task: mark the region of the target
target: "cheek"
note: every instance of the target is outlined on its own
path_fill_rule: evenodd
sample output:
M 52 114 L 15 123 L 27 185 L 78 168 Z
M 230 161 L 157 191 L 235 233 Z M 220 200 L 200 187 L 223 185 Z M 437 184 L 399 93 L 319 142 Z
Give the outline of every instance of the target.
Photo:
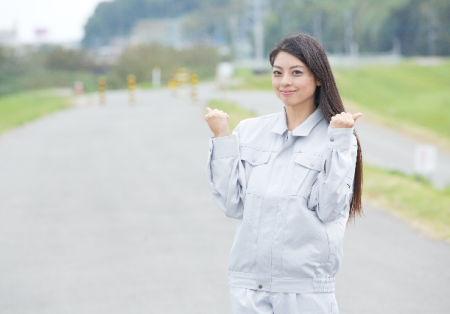
M 273 89 L 277 91 L 278 89 L 279 83 L 277 79 L 273 77 L 272 78 L 272 85 Z
M 304 81 L 300 84 L 302 85 L 302 89 L 308 92 L 309 93 L 314 93 L 316 89 L 316 84 L 314 80 L 315 79 L 309 79 Z

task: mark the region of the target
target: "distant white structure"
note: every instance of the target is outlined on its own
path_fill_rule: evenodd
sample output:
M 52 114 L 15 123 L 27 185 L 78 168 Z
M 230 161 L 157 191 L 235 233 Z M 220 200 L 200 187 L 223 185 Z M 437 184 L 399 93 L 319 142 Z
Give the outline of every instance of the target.
M 431 145 L 417 145 L 415 149 L 415 173 L 426 178 L 430 179 L 434 173 L 436 169 L 437 159 L 437 150 L 435 146 Z
M 161 69 L 158 67 L 156 67 L 152 69 L 152 87 L 153 87 L 157 88 L 161 86 Z
M 17 28 L 15 27 L 12 28 L 14 29 L 6 30 L 0 30 L 0 46 L 14 47 L 18 46 L 18 35 Z
M 216 70 L 216 81 L 218 88 L 224 88 L 230 86 L 232 77 L 233 77 L 235 69 L 233 64 L 229 62 L 222 62 L 217 65 Z
M 172 47 L 176 49 L 180 49 L 186 46 L 186 42 L 183 42 L 180 21 L 177 19 L 149 19 L 137 21 L 132 30 L 129 39 L 129 43 L 132 45 L 139 45 L 158 44 Z

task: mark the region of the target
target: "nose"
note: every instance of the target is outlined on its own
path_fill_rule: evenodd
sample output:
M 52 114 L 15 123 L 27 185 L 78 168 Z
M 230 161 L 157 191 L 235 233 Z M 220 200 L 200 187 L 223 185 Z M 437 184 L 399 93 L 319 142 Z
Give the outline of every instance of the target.
M 283 75 L 282 79 L 280 83 L 281 86 L 287 86 L 291 85 L 291 82 L 288 76 L 289 75 Z

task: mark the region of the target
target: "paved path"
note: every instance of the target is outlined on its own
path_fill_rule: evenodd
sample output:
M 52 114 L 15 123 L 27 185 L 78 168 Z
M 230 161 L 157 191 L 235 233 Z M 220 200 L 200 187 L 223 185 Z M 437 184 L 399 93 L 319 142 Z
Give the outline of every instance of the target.
M 107 106 L 103 107 L 93 104 L 56 113 L 0 136 L 0 314 L 118 313 L 180 313 L 193 314 L 230 313 L 226 273 L 228 256 L 237 222 L 225 217 L 213 203 L 205 174 L 208 130 L 203 120 L 203 110 L 186 100 L 175 100 L 164 90 L 156 92 L 138 93 L 136 106 L 128 106 L 125 92 L 109 93 Z M 366 207 L 367 217 L 348 229 L 343 267 L 337 282 L 337 295 L 342 314 L 427 313 L 450 313 L 449 282 L 450 245 L 424 239 L 404 224 L 381 211 Z
M 398 170 L 405 173 L 412 174 L 414 167 L 414 151 L 417 144 L 425 144 L 404 136 L 392 131 L 381 128 L 364 120 L 364 116 L 356 123 L 356 129 L 358 133 L 362 144 L 364 156 L 364 160 L 369 163 L 385 168 Z M 210 97 L 224 98 L 237 103 L 242 106 L 252 110 L 261 115 L 269 114 L 281 110 L 282 106 L 282 102 L 275 96 L 274 92 L 268 91 L 229 91 L 218 93 L 211 95 L 208 91 L 209 88 L 205 88 L 204 92 Z M 450 186 L 450 155 L 441 151 L 438 152 L 437 169 L 431 180 L 437 187 L 442 188 L 446 186 Z
M 226 272 L 228 253 L 234 234 L 235 222 L 227 219 L 213 205 L 205 172 L 208 130 L 198 109 L 183 101 L 172 100 L 166 91 L 152 94 L 138 95 L 139 103 L 133 107 L 127 105 L 127 99 L 124 93 L 109 94 L 107 107 L 91 106 L 62 111 L 0 136 L 0 314 L 74 313 L 111 314 L 118 313 L 230 313 Z
M 389 213 L 364 206 L 365 217 L 357 219 L 355 224 L 347 227 L 345 239 L 343 264 L 336 280 L 336 294 L 341 314 L 441 314 L 450 313 L 450 243 L 430 240 L 425 238 L 406 224 L 394 218 Z

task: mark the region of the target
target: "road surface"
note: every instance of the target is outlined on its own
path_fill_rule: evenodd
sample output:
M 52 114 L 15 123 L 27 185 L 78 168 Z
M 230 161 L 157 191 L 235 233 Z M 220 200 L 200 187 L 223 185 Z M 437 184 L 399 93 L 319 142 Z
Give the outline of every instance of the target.
M 230 313 L 227 282 L 227 262 L 237 222 L 225 217 L 213 203 L 205 173 L 209 132 L 203 119 L 203 108 L 185 99 L 173 99 L 166 90 L 150 92 L 138 92 L 135 106 L 128 105 L 126 92 L 110 92 L 107 96 L 107 105 L 102 107 L 96 103 L 58 112 L 6 133 L 0 136 L 0 314 L 49 314 L 180 313 L 193 314 Z M 365 207 L 366 217 L 347 230 L 343 267 L 337 279 L 337 297 L 342 314 L 428 313 L 441 314 L 450 313 L 450 272 L 450 244 L 426 239 L 402 222 L 379 210 Z

